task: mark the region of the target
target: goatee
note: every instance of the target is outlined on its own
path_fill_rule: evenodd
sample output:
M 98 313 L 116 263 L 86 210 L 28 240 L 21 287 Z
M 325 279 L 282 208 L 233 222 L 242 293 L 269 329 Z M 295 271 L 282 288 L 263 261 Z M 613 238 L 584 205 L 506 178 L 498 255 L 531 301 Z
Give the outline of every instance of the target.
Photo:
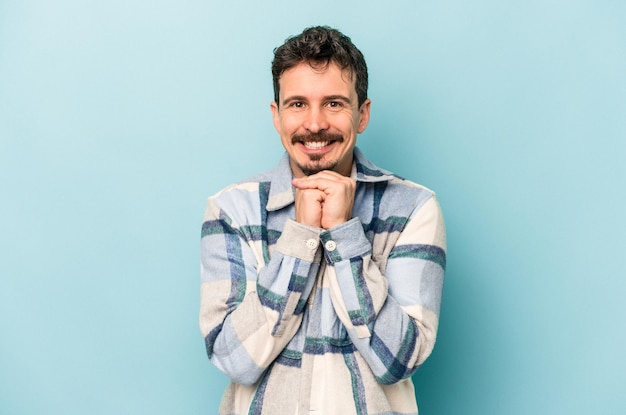
M 337 142 L 341 143 L 345 140 L 341 134 L 324 132 L 316 132 L 318 133 L 302 134 L 297 134 L 291 137 L 292 144 L 300 143 L 321 142 L 329 143 Z M 308 156 L 310 162 L 305 165 L 298 165 L 298 168 L 307 176 L 312 175 L 324 170 L 334 170 L 338 165 L 338 160 L 329 161 L 325 164 L 321 163 L 324 158 L 324 154 L 313 154 Z

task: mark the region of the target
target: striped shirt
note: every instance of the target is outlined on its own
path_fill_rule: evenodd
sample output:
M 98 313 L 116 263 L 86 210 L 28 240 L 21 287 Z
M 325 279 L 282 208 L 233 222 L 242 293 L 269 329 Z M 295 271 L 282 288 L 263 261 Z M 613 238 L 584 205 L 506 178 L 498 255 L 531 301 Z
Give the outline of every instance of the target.
M 276 168 L 229 187 L 209 198 L 202 226 L 201 253 L 201 295 L 200 326 L 211 362 L 231 379 L 220 404 L 220 414 L 371 414 L 418 414 L 411 375 L 430 354 L 435 343 L 446 259 L 444 222 L 435 195 L 429 189 L 398 177 L 372 164 L 355 148 L 352 176 L 357 182 L 352 220 L 328 230 L 303 225 L 295 221 L 294 192 L 288 154 L 284 155 Z

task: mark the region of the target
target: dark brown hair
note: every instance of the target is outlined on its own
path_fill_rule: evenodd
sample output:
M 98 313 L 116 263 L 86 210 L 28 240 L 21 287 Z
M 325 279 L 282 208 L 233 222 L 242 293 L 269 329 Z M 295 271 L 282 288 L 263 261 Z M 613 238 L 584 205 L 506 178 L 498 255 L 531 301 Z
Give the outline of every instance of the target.
M 358 98 L 358 105 L 361 106 L 367 98 L 368 78 L 366 62 L 362 53 L 358 50 L 349 37 L 337 30 L 326 26 L 317 26 L 305 29 L 301 34 L 287 38 L 284 44 L 274 50 L 274 58 L 272 62 L 272 71 L 274 91 L 274 100 L 280 107 L 279 100 L 280 87 L 279 82 L 280 77 L 285 71 L 305 62 L 315 68 L 323 69 L 331 63 L 337 64 L 341 69 L 349 71 L 351 76 L 356 78 L 355 87 Z

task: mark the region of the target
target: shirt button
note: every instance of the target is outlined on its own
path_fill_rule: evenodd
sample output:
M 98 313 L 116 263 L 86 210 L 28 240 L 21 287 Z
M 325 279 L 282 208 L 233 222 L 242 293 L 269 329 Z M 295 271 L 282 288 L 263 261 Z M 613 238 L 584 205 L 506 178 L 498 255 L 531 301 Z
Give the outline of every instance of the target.
M 308 248 L 312 250 L 316 249 L 318 245 L 318 241 L 315 239 L 308 239 L 305 243 Z
M 325 247 L 327 251 L 333 251 L 335 250 L 337 246 L 335 242 L 331 240 L 325 243 Z

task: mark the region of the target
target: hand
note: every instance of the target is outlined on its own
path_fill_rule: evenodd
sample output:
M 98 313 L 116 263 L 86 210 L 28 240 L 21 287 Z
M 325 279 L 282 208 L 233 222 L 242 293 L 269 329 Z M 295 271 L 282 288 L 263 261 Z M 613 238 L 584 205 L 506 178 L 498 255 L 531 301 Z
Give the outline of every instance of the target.
M 296 188 L 295 199 L 296 221 L 303 224 L 310 226 L 321 228 L 322 210 L 322 206 L 324 198 L 323 192 L 317 189 L 304 189 Z
M 307 225 L 320 227 L 324 229 L 329 229 L 344 223 L 352 218 L 356 181 L 333 171 L 325 170 L 313 175 L 292 180 L 292 184 L 296 187 L 296 220 Z

